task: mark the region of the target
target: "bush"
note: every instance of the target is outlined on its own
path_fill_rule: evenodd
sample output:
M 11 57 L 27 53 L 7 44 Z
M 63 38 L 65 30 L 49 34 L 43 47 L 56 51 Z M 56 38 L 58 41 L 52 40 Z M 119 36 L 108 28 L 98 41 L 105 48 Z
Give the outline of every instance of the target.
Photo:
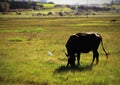
M 58 16 L 64 16 L 64 13 L 62 12 L 57 13 L 60 15 Z
M 52 12 L 48 12 L 49 13 L 46 15 L 50 16 L 48 15 L 53 15 L 53 13 Z

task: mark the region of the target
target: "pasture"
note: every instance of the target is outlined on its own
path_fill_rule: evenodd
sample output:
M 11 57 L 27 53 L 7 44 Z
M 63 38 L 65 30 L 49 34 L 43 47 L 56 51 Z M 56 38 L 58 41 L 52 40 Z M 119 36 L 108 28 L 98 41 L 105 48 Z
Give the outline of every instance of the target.
M 105 17 L 101 17 L 97 18 L 97 17 L 86 18 L 82 17 L 83 18 L 77 17 L 37 17 L 21 18 L 13 17 L 9 18 L 1 17 L 0 20 L 0 85 L 119 85 L 120 81 L 120 17 L 116 17 L 116 22 L 111 22 L 115 18 Z M 92 60 L 92 52 L 91 52 L 87 54 L 81 54 L 81 66 L 80 66 L 75 69 L 67 68 L 65 67 L 67 63 L 67 58 L 64 53 L 66 50 L 65 45 L 70 35 L 79 32 L 97 32 L 101 34 L 103 38 L 103 41 L 105 49 L 110 53 L 108 60 L 106 62 L 106 57 L 100 45 L 99 50 L 100 55 L 99 59 L 99 63 L 98 65 L 91 68 L 88 66 L 91 64 Z

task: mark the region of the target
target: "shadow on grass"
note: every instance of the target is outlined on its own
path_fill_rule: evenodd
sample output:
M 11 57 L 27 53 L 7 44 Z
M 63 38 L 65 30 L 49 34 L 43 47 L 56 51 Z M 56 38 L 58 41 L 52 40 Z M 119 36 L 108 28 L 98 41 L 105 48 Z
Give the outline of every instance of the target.
M 63 66 L 58 67 L 54 72 L 57 73 L 66 72 L 71 71 L 75 72 L 73 71 L 80 71 L 80 72 L 84 71 L 88 71 L 92 70 L 92 66 L 91 65 L 88 65 L 84 66 L 75 66 L 74 68 Z

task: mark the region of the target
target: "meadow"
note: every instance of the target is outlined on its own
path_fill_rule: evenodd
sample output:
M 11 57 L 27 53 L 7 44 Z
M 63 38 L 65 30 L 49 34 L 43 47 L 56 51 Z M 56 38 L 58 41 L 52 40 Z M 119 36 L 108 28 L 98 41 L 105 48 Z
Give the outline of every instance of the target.
M 14 17 L 8 17 L 10 18 L 1 17 L 0 20 L 0 85 L 119 85 L 120 81 L 120 47 L 120 17 L 93 17 L 89 18 L 81 17 L 31 17 L 27 18 L 19 17 L 20 18 Z M 81 66 L 80 66 L 73 70 L 70 67 L 66 68 L 67 60 L 67 58 L 64 53 L 66 50 L 65 45 L 70 35 L 79 32 L 97 32 L 101 34 L 103 38 L 103 40 L 104 46 L 109 53 L 110 54 L 108 60 L 106 60 L 106 57 L 100 45 L 99 50 L 100 55 L 99 59 L 99 63 L 98 65 L 91 68 L 88 66 L 91 64 L 92 60 L 92 52 L 91 52 L 87 54 L 81 54 Z M 113 19 L 116 19 L 116 21 L 112 22 Z

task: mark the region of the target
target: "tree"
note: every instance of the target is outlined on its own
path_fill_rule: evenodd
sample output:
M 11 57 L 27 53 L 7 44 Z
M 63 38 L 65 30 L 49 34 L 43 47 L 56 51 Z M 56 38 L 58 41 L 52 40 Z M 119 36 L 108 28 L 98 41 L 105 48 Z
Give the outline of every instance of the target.
M 5 12 L 9 11 L 10 6 L 8 2 L 0 2 L 0 11 L 4 11 Z

